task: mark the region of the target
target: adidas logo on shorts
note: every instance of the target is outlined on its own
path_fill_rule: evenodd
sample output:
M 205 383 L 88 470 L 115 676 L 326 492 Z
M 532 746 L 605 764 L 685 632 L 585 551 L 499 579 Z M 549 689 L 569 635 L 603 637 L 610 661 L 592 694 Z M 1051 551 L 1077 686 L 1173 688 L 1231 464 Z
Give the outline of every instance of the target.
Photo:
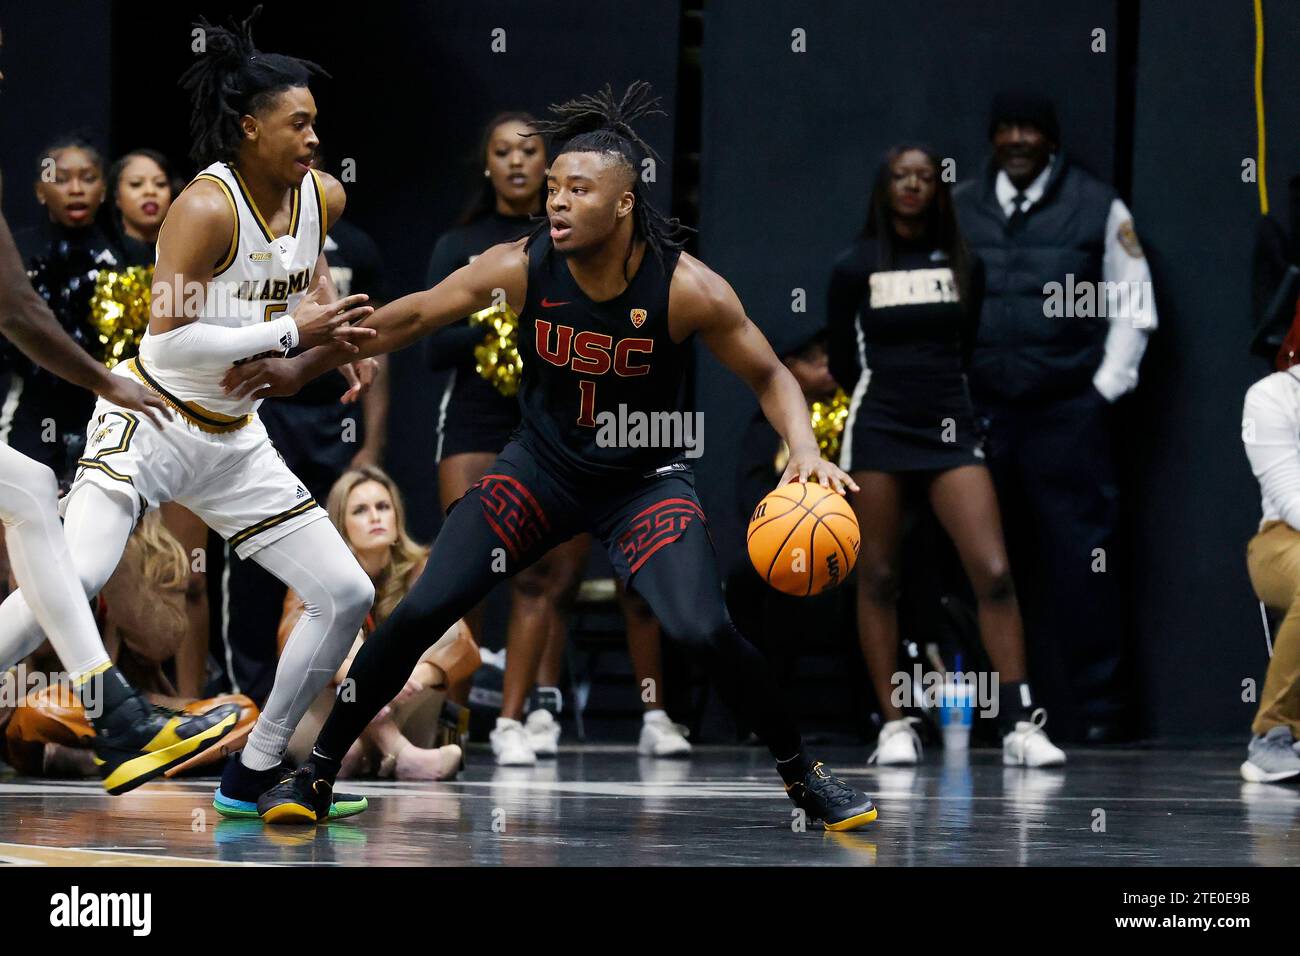
M 297 499 L 301 499 L 307 497 L 308 495 L 307 491 L 300 485 L 297 486 L 296 497 Z

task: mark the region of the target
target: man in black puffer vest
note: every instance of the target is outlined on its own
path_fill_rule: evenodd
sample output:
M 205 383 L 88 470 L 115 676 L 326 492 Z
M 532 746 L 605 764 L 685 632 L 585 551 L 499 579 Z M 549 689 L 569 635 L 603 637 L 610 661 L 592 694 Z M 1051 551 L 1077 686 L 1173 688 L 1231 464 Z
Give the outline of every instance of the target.
M 1032 680 L 1053 715 L 1063 719 L 1062 738 L 1102 743 L 1123 737 L 1126 729 L 1126 701 L 1117 680 L 1123 643 L 1122 574 L 1114 543 L 1118 509 L 1112 442 L 1111 404 L 1136 386 L 1138 367 L 1156 318 L 1149 269 L 1134 231 L 1131 215 L 1114 190 L 1073 164 L 1061 149 L 1053 103 L 1037 94 L 1005 92 L 995 96 L 989 130 L 995 154 L 979 180 L 962 185 L 955 194 L 960 223 L 969 246 L 984 261 L 986 289 L 970 374 L 973 396 L 987 427 L 986 453 L 1002 507 L 1011 560 L 1024 614 Z

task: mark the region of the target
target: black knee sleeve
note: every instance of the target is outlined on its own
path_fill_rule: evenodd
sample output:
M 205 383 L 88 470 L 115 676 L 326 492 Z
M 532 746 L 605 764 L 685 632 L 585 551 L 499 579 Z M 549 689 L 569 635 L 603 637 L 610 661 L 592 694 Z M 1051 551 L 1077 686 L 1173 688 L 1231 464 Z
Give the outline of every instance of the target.
M 898 576 L 892 571 L 883 571 L 873 572 L 861 567 L 857 573 L 863 575 L 863 582 L 861 586 L 865 589 L 866 594 L 874 603 L 886 606 L 892 606 L 897 604 L 900 592 L 900 584 Z
M 987 582 L 978 596 L 981 600 L 998 603 L 1004 603 L 1013 599 L 1015 595 L 1014 581 L 1009 570 L 993 575 Z

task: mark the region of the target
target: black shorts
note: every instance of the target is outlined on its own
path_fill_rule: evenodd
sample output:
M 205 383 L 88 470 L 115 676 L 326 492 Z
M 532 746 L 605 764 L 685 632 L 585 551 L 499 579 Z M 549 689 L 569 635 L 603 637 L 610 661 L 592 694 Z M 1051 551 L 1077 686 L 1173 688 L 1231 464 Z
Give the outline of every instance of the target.
M 435 460 L 439 462 L 454 455 L 469 453 L 499 453 L 509 441 L 521 417 L 517 398 L 504 396 L 474 372 L 458 368 L 453 371 L 444 391 L 438 414 Z
M 566 481 L 545 468 L 535 455 L 517 440 L 510 441 L 489 470 L 452 508 L 479 508 L 486 523 L 505 550 L 513 569 L 528 565 L 555 546 L 582 532 L 592 532 L 603 542 L 617 575 L 630 586 L 638 571 L 657 554 L 685 540 L 690 545 L 673 549 L 672 560 L 675 572 L 692 580 L 702 575 L 718 579 L 715 553 L 689 464 L 674 464 L 646 474 L 633 474 L 622 480 Z

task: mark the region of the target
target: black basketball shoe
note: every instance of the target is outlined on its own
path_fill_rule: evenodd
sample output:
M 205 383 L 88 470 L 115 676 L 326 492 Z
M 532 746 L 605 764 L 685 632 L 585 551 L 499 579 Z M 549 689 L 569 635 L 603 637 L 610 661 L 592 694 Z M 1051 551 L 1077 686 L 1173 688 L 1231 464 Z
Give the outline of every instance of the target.
M 332 784 L 323 777 L 319 776 L 310 762 L 288 773 L 281 781 L 261 795 L 257 802 L 257 812 L 266 824 L 312 824 L 328 820 L 332 802 Z
M 255 819 L 259 818 L 258 801 L 262 795 L 294 772 L 294 767 L 284 765 L 261 771 L 253 771 L 243 766 L 238 755 L 233 755 L 223 770 L 221 782 L 213 800 L 213 806 L 223 817 L 239 819 Z M 359 814 L 368 808 L 368 800 L 363 796 L 333 791 L 328 817 L 331 821 Z
M 211 746 L 231 731 L 239 720 L 241 709 L 238 704 L 224 704 L 197 716 L 149 704 L 138 696 L 120 707 L 106 719 L 94 722 L 96 733 L 93 743 L 94 760 L 103 778 L 103 785 L 110 794 L 117 795 L 136 788 Z
M 811 821 L 821 820 L 826 830 L 835 831 L 852 830 L 875 821 L 878 813 L 871 799 L 864 793 L 829 773 L 821 762 L 817 760 L 800 781 L 786 785 L 787 793 L 795 804 L 806 812 Z

